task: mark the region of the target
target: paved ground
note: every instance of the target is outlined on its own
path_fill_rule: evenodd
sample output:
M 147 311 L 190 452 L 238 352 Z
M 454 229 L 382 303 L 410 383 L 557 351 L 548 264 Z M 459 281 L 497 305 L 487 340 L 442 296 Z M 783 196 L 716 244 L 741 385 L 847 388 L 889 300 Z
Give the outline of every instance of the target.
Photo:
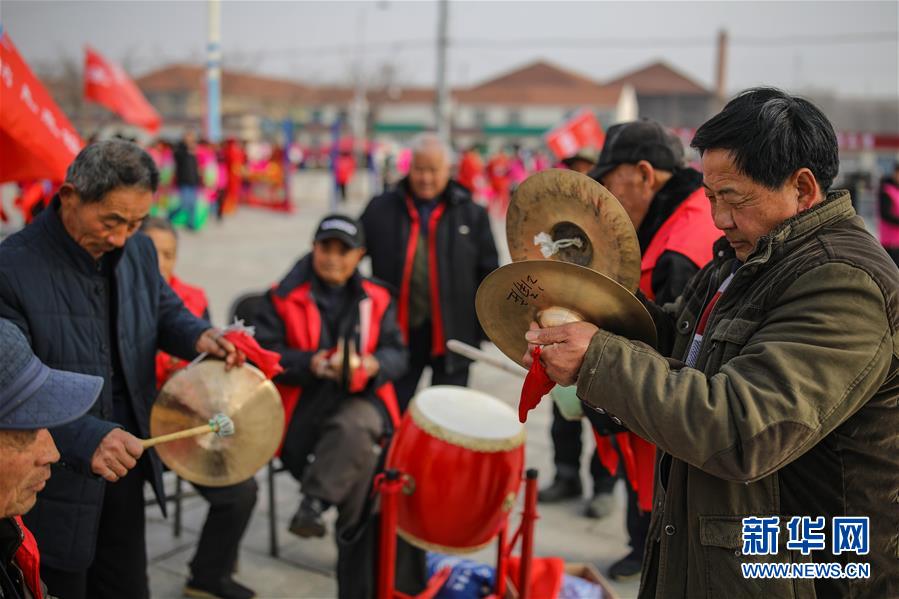
M 198 235 L 183 234 L 177 271 L 184 280 L 204 287 L 210 296 L 213 321 L 223 325 L 233 300 L 243 293 L 267 288 L 290 268 L 294 260 L 309 249 L 313 229 L 328 207 L 328 181 L 319 175 L 299 176 L 295 202 L 300 208 L 291 216 L 246 208 L 223 224 L 213 223 Z M 336 596 L 336 582 L 333 575 L 336 554 L 333 539 L 301 540 L 286 532 L 287 522 L 298 504 L 298 487 L 286 473 L 277 477 L 276 492 L 281 558 L 269 558 L 267 485 L 260 473 L 260 498 L 241 551 L 237 579 L 257 590 L 260 597 L 323 598 Z M 536 552 L 543 556 L 560 556 L 569 561 L 591 562 L 602 571 L 627 552 L 624 525 L 624 494 L 620 484 L 617 490 L 618 505 L 615 513 L 599 522 L 581 517 L 582 502 L 574 502 L 558 506 L 541 506 L 536 535 Z M 184 530 L 179 539 L 172 535 L 171 521 L 163 520 L 155 507 L 148 510 L 148 534 L 151 586 L 154 598 L 179 597 L 197 534 L 206 511 L 201 498 L 189 498 L 184 503 Z M 552 475 L 549 429 L 551 406 L 543 404 L 528 420 L 527 465 L 540 469 L 542 487 Z M 471 386 L 515 405 L 521 381 L 488 366 L 475 365 Z M 357 214 L 363 205 L 365 190 L 356 188 L 345 211 Z M 614 586 L 623 598 L 635 596 L 638 585 L 634 582 Z M 493 562 L 493 548 L 475 555 L 486 562 Z M 504 237 L 501 226 L 497 227 L 498 241 Z

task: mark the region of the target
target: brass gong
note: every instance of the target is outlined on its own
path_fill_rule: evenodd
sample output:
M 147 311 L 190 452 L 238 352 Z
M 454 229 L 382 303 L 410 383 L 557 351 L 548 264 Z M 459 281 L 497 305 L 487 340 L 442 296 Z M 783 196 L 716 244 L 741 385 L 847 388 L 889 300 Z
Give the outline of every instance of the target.
M 225 371 L 224 361 L 208 360 L 175 373 L 164 385 L 151 411 L 150 433 L 154 437 L 205 424 L 216 414 L 223 413 L 234 422 L 234 435 L 224 437 L 209 433 L 156 446 L 156 450 L 163 462 L 184 479 L 206 486 L 227 486 L 250 478 L 273 457 L 282 439 L 285 420 L 283 406 L 277 389 L 259 370 L 248 364 Z

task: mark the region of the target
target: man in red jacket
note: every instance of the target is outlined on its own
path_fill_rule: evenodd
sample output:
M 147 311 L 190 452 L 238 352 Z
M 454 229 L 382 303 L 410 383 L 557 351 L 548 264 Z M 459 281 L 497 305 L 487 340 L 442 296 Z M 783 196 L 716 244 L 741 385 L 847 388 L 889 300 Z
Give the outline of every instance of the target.
M 394 304 L 388 289 L 378 282 L 362 277 L 356 268 L 366 250 L 362 225 L 347 216 L 335 214 L 324 217 L 316 231 L 312 252 L 300 260 L 278 285 L 269 292 L 254 321 L 259 344 L 281 354 L 284 372 L 275 378 L 287 412 L 287 428 L 280 458 L 301 485 L 304 498 L 290 525 L 291 532 L 303 537 L 321 537 L 326 533 L 321 514 L 331 506 L 338 507 L 338 530 L 355 523 L 362 513 L 384 435 L 398 424 L 399 414 L 393 382 L 406 371 L 408 357 L 396 319 Z
M 387 440 L 400 419 L 393 382 L 405 373 L 408 357 L 389 290 L 380 282 L 362 277 L 356 268 L 365 252 L 365 237 L 359 221 L 334 213 L 324 218 L 316 229 L 312 252 L 299 260 L 281 282 L 274 286 L 254 314 L 256 337 L 262 346 L 280 353 L 284 372 L 275 378 L 285 406 L 287 425 L 280 458 L 292 475 L 300 482 L 303 498 L 288 530 L 301 537 L 323 537 L 327 529 L 321 515 L 333 505 L 338 511 L 336 531 L 342 540 L 348 530 L 364 527 L 373 477 Z M 361 583 L 374 575 L 370 564 L 352 554 L 355 541 L 338 544 L 338 586 L 340 597 L 369 596 L 370 587 Z M 340 566 L 346 562 L 354 562 L 348 570 Z
M 0 405 L 0 597 L 7 599 L 44 598 L 45 590 L 40 578 L 39 555 L 35 539 L 22 523 L 20 516 L 31 509 L 60 457 L 48 428 L 63 425 L 83 415 L 97 399 L 103 386 L 103 378 L 49 369 L 33 354 L 24 335 L 17 326 L 5 319 L 0 319 Z
M 722 235 L 712 221 L 710 207 L 703 188 L 701 173 L 685 165 L 683 144 L 675 135 L 656 122 L 646 119 L 615 125 L 608 130 L 597 165 L 589 174 L 607 188 L 622 204 L 636 228 L 642 256 L 639 291 L 659 305 L 676 300 L 688 282 L 712 257 L 712 245 Z M 612 579 L 626 579 L 640 574 L 652 503 L 655 447 L 604 416 L 588 410 L 588 415 L 597 433 L 597 447 L 602 463 L 614 473 L 621 461 L 628 483 L 627 527 L 632 551 L 610 567 L 609 574 Z

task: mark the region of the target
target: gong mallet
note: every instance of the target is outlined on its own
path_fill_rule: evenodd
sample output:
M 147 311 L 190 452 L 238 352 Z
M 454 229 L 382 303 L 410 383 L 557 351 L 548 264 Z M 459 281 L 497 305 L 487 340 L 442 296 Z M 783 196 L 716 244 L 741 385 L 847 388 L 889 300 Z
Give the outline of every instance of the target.
M 455 339 L 451 339 L 446 342 L 447 349 L 455 353 L 475 361 L 482 362 L 511 374 L 523 377 L 527 376 L 527 371 L 519 365 L 509 362 L 504 359 L 496 357 L 476 347 Z
M 217 413 L 205 424 L 148 439 L 142 440 L 142 447 L 146 449 L 161 444 L 192 437 L 211 432 L 220 437 L 226 437 L 234 434 L 235 428 L 232 419 L 223 413 Z

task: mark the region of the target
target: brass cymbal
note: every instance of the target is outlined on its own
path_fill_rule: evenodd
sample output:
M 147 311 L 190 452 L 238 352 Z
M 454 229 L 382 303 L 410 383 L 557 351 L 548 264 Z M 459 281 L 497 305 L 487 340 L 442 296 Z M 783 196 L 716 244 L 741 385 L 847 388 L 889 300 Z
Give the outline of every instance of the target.
M 630 339 L 642 341 L 654 346 L 656 342 L 656 330 L 649 313 L 639 300 L 625 288 L 611 279 L 588 268 L 565 262 L 550 260 L 526 260 L 505 265 L 494 271 L 483 280 L 476 294 L 476 311 L 482 327 L 488 336 L 506 356 L 520 365 L 527 350 L 525 335 L 531 322 L 536 321 L 543 327 L 583 320 Z
M 234 435 L 223 437 L 209 433 L 156 446 L 156 450 L 163 462 L 185 480 L 208 486 L 224 486 L 241 482 L 251 477 L 272 458 L 281 441 L 284 428 L 284 411 L 277 388 L 258 370 L 249 363 L 226 372 L 222 361 L 208 360 L 175 373 L 164 385 L 151 411 L 150 432 L 153 437 L 205 424 L 217 413 L 224 413 L 234 422 Z
M 506 220 L 506 234 L 512 261 L 550 259 L 573 263 L 590 268 L 613 279 L 633 293 L 637 288 L 640 276 L 640 250 L 635 229 L 628 215 L 617 199 L 604 187 L 589 177 L 571 170 L 549 169 L 531 175 L 517 189 L 508 208 Z M 542 232 L 554 239 L 578 239 L 582 245 L 563 248 L 547 259 L 533 239 Z

